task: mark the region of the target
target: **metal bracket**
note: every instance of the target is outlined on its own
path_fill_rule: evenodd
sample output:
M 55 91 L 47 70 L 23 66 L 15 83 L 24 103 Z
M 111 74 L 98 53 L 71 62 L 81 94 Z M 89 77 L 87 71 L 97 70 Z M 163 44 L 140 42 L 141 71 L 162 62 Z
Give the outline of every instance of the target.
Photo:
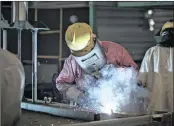
M 11 27 L 8 28 L 11 29 L 19 29 L 34 30 L 50 30 L 43 22 L 39 21 L 30 21 L 32 22 L 24 21 L 17 21 L 15 22 L 10 25 Z

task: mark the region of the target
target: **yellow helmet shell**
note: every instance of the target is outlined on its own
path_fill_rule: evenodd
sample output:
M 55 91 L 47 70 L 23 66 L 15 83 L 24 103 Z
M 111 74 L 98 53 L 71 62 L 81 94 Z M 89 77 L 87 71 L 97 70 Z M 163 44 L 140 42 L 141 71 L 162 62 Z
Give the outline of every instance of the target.
M 84 23 L 75 23 L 71 25 L 67 28 L 65 35 L 65 38 L 67 46 L 72 50 L 70 51 L 80 51 L 87 47 L 91 41 L 92 31 L 91 27 L 88 24 Z
M 174 28 L 174 22 L 166 22 L 163 26 L 161 30 L 160 35 L 162 34 L 162 31 L 168 28 Z

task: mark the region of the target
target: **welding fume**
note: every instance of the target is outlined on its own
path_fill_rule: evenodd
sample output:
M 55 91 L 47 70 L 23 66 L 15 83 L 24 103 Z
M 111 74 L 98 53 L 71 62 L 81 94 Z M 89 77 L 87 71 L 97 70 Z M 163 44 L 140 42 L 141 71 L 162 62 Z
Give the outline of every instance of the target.
M 141 87 L 137 86 L 137 66 L 135 62 L 134 62 L 126 49 L 120 45 L 114 42 L 106 41 L 100 41 L 95 34 L 93 34 L 91 27 L 85 23 L 74 23 L 68 27 L 66 31 L 65 36 L 66 43 L 70 50 L 71 54 L 65 61 L 63 68 L 56 80 L 56 87 L 61 93 L 63 97 L 62 101 L 65 102 L 72 101 L 76 103 L 79 108 L 85 109 L 89 111 L 101 113 L 107 113 L 109 114 L 113 112 L 116 113 L 139 113 L 144 111 L 145 101 L 144 99 L 147 99 L 147 93 L 145 89 Z

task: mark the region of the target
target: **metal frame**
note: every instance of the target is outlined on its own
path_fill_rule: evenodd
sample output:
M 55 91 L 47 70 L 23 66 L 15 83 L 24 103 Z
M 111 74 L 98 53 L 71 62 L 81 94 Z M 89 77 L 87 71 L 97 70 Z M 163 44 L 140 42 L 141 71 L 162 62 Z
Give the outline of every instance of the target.
M 94 2 L 91 2 L 90 0 L 89 5 L 89 23 L 92 29 L 93 31 L 94 29 L 94 17 L 95 19 L 94 12 Z
M 163 2 L 165 1 L 160 1 L 156 2 L 158 1 L 154 1 L 146 2 L 148 1 L 142 2 L 138 2 L 140 1 L 136 2 L 135 1 L 133 2 L 125 2 L 119 1 L 117 6 L 120 7 L 125 7 L 123 8 L 128 7 L 141 7 L 139 8 L 146 7 L 159 7 L 168 6 L 172 6 L 173 4 L 172 0 L 171 2 L 167 1 Z
M 94 32 L 97 36 L 97 32 L 96 21 L 96 9 L 98 2 L 94 2 L 90 1 L 89 4 L 89 23 L 93 31 L 93 34 Z M 100 3 L 100 2 L 99 1 L 99 3 Z
M 22 47 L 21 42 L 22 30 L 20 28 L 18 31 L 18 54 L 17 54 L 20 61 L 21 59 L 21 45 Z
M 37 30 L 33 30 L 32 33 L 32 101 L 34 104 L 37 99 L 37 36 L 38 30 L 36 29 Z
M 55 2 L 46 2 L 38 1 L 36 2 L 32 2 L 29 6 L 29 8 L 45 9 L 58 9 L 62 8 L 60 9 L 65 8 L 75 8 L 88 7 L 88 2 L 86 1 L 78 1 L 78 3 L 73 1 L 73 2 L 68 1 L 70 2 L 65 1 Z M 49 7 L 48 5 L 49 3 Z
M 58 67 L 59 73 L 61 71 L 62 61 L 62 36 L 63 22 L 63 10 L 61 7 L 60 12 L 60 28 L 59 41 L 59 69 Z
M 3 29 L 2 32 L 3 30 L 3 50 L 7 50 L 7 30 Z

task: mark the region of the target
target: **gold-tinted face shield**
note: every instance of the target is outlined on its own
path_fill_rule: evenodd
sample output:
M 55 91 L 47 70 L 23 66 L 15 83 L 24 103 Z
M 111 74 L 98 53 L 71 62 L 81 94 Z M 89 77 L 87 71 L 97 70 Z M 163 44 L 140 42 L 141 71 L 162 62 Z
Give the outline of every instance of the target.
M 90 52 L 93 48 L 94 46 L 94 42 L 92 36 L 92 30 L 90 26 L 88 24 L 84 23 L 75 23 L 68 27 L 68 28 L 65 34 L 65 39 L 68 47 L 70 48 L 72 55 L 77 56 L 83 56 Z

